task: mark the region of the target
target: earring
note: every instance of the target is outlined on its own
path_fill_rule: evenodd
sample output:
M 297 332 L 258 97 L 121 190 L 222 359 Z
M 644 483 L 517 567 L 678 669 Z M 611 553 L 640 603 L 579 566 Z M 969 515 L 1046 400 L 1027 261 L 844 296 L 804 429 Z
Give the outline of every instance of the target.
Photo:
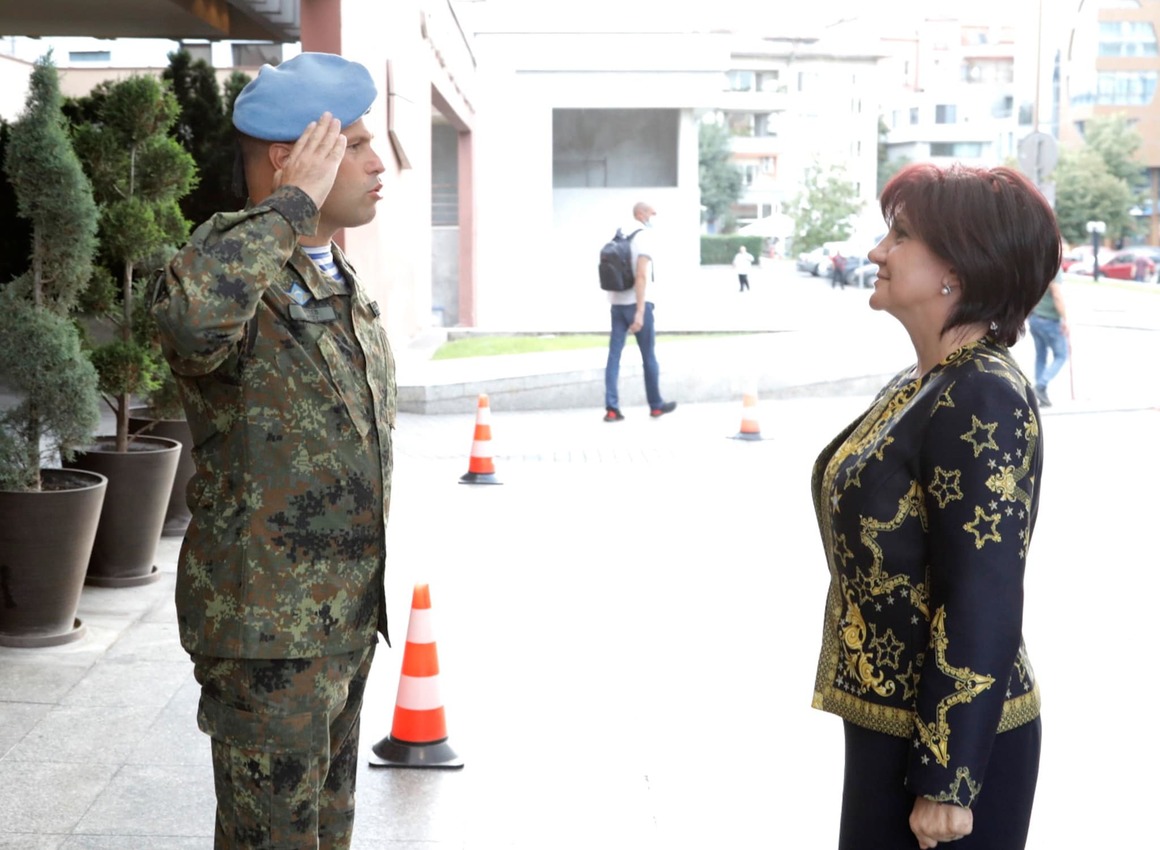
M 993 321 L 992 321 L 989 326 L 990 332 L 994 332 L 998 330 L 998 326 L 997 322 Z
M 951 294 L 951 288 L 948 284 L 944 284 L 941 289 L 941 293 L 945 296 Z

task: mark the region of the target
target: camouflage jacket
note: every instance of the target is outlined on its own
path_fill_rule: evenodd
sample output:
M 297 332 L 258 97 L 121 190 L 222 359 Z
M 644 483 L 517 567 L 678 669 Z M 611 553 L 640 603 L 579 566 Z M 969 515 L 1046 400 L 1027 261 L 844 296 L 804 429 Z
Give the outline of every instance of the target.
M 218 214 L 200 227 L 169 263 L 153 306 L 164 353 L 176 378 L 193 437 L 196 468 L 186 494 L 193 515 L 180 553 L 176 597 L 181 642 L 188 652 L 224 657 L 267 658 L 321 656 L 374 644 L 377 631 L 387 634 L 384 593 L 385 525 L 389 507 L 396 391 L 393 359 L 375 301 L 369 301 L 355 273 L 336 246 L 331 246 L 350 290 L 323 274 L 298 245 L 298 235 L 315 232 L 318 210 L 307 195 L 295 187 L 283 187 L 261 203 L 240 212 Z

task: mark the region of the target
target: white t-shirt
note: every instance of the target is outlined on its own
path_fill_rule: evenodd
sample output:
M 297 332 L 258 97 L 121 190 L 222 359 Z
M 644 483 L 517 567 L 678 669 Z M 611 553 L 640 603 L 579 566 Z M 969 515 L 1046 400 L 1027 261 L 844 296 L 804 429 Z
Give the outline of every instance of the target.
M 746 274 L 750 271 L 754 261 L 754 256 L 746 252 L 738 252 L 733 259 L 732 264 L 737 273 L 742 274 Z
M 641 222 L 634 220 L 630 225 L 620 228 L 626 236 L 638 230 L 631 243 L 631 253 L 633 268 L 635 272 L 640 256 L 649 257 L 651 261 L 646 288 L 646 301 L 655 303 L 655 258 L 653 253 L 655 242 L 655 234 Z M 622 292 L 607 292 L 610 304 L 636 304 L 636 297 L 634 289 L 630 289 Z

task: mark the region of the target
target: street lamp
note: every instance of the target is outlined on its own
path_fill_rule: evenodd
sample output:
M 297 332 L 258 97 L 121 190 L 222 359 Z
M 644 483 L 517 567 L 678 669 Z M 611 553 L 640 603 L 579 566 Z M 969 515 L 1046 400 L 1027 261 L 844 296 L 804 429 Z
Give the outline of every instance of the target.
M 1086 229 L 1092 236 L 1093 260 L 1093 280 L 1099 280 L 1099 265 L 1098 258 L 1099 246 L 1102 236 L 1106 230 L 1106 223 L 1102 221 L 1088 221 L 1086 224 Z

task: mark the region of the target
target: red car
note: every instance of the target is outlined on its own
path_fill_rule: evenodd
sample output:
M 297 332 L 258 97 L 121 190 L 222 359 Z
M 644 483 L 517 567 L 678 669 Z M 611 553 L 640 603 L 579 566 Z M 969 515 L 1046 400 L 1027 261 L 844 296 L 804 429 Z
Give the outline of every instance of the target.
M 1122 249 L 1118 251 L 1110 250 L 1100 253 L 1100 276 L 1117 279 L 1155 281 L 1156 277 L 1158 255 L 1156 249 L 1144 247 Z M 1092 275 L 1090 258 L 1087 263 L 1077 262 L 1069 269 L 1073 274 Z

